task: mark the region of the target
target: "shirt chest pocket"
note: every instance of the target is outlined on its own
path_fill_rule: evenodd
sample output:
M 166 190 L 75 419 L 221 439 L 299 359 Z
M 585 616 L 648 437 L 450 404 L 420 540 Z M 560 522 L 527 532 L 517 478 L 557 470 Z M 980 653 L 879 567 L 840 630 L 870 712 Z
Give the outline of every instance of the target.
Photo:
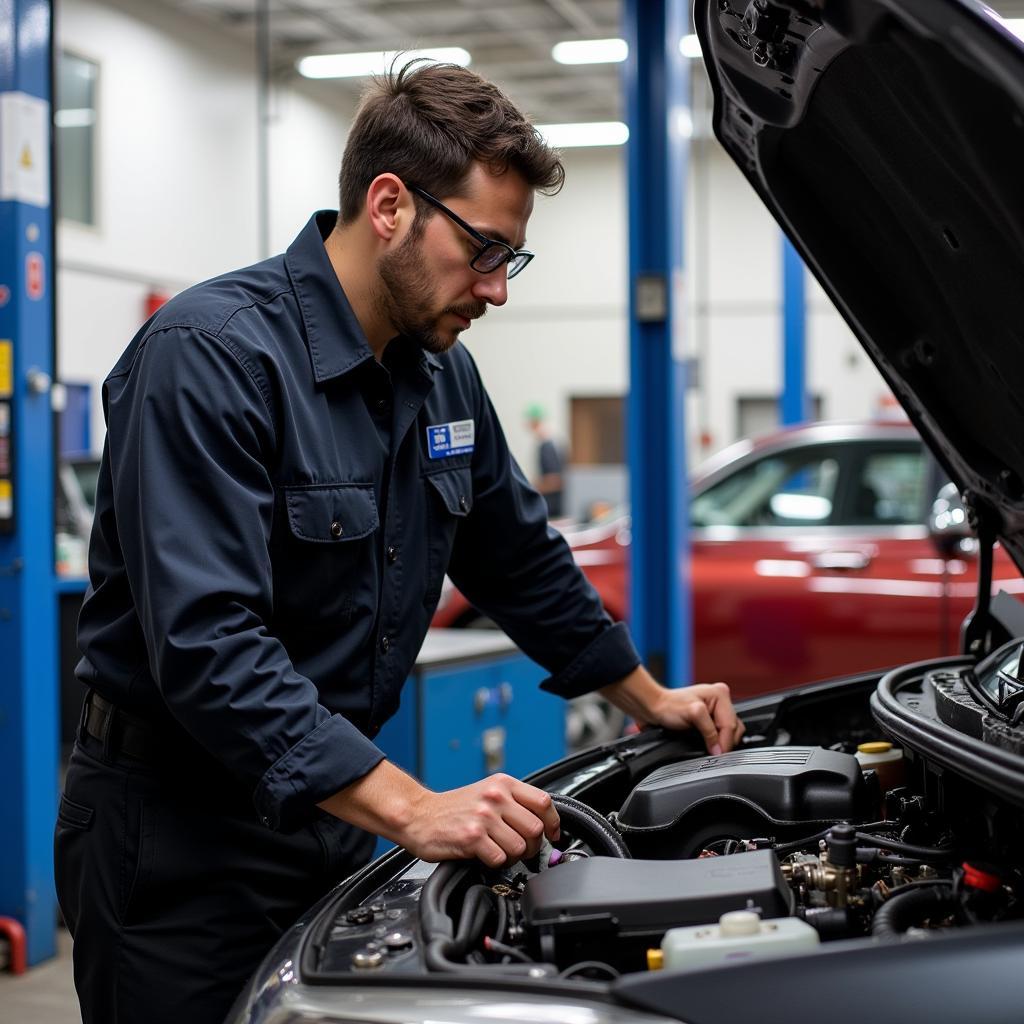
M 283 489 L 287 523 L 282 562 L 283 587 L 278 585 L 278 572 L 275 564 L 275 608 L 278 614 L 303 617 L 310 624 L 317 621 L 327 624 L 349 619 L 358 606 L 372 606 L 375 600 L 376 578 L 372 557 L 373 540 L 379 528 L 379 518 L 372 484 L 338 484 L 289 486 Z
M 442 582 L 447 569 L 459 524 L 469 515 L 473 506 L 472 477 L 470 468 L 466 466 L 433 473 L 426 476 L 428 527 L 428 539 L 426 585 L 424 593 L 424 604 L 432 611 L 439 601 Z

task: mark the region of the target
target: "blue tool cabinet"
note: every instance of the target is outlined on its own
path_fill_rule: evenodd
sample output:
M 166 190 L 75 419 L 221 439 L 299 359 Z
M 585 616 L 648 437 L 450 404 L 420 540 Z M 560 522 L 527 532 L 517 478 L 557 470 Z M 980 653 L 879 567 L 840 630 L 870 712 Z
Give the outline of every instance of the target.
M 519 778 L 565 755 L 565 701 L 540 690 L 537 684 L 549 674 L 519 651 L 505 635 L 497 631 L 430 630 L 410 678 L 405 682 L 399 712 L 386 724 L 375 741 L 393 762 L 417 777 L 425 786 L 437 791 L 463 786 L 498 770 Z

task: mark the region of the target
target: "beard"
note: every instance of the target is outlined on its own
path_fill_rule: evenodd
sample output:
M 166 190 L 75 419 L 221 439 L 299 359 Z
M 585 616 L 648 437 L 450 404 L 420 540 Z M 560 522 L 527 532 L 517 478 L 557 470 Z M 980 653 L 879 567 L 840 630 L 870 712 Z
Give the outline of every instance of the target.
M 378 312 L 392 324 L 398 334 L 409 339 L 424 350 L 436 355 L 446 353 L 457 340 L 458 330 L 441 332 L 440 321 L 445 314 L 454 314 L 472 320 L 484 315 L 486 311 L 486 303 L 468 303 L 445 307 L 435 312 L 432 282 L 420 253 L 422 230 L 416 232 L 415 225 L 397 250 L 381 257 L 378 266 L 380 285 L 375 298 Z

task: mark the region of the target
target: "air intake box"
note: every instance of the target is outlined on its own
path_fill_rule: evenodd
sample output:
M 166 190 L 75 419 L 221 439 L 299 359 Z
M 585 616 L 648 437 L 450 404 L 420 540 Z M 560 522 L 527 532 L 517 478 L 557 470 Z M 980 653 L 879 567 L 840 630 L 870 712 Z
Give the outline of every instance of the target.
M 532 943 L 540 957 L 565 964 L 580 958 L 607 959 L 608 943 L 614 941 L 617 960 L 621 954 L 641 967 L 646 947 L 658 943 L 668 928 L 716 922 L 723 913 L 755 905 L 766 919 L 790 915 L 794 899 L 782 876 L 776 857 L 768 850 L 727 856 L 687 861 L 649 861 L 596 857 L 559 865 L 536 876 L 527 883 L 522 900 L 523 915 Z
M 760 837 L 797 838 L 840 820 L 861 820 L 870 815 L 871 797 L 858 763 L 853 756 L 816 747 L 783 747 L 746 750 L 680 762 L 654 771 L 631 792 L 617 815 L 617 826 L 636 856 L 663 857 L 693 856 L 708 845 L 726 839 Z

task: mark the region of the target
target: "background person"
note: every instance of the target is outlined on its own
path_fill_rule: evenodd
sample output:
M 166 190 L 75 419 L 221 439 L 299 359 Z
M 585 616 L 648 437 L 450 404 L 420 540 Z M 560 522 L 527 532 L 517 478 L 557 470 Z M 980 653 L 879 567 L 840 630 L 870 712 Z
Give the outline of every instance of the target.
M 537 466 L 538 474 L 533 483 L 534 487 L 543 497 L 547 505 L 549 518 L 557 518 L 565 515 L 563 499 L 564 488 L 562 456 L 547 427 L 545 412 L 542 406 L 532 402 L 525 410 L 525 418 L 527 426 L 537 441 Z

